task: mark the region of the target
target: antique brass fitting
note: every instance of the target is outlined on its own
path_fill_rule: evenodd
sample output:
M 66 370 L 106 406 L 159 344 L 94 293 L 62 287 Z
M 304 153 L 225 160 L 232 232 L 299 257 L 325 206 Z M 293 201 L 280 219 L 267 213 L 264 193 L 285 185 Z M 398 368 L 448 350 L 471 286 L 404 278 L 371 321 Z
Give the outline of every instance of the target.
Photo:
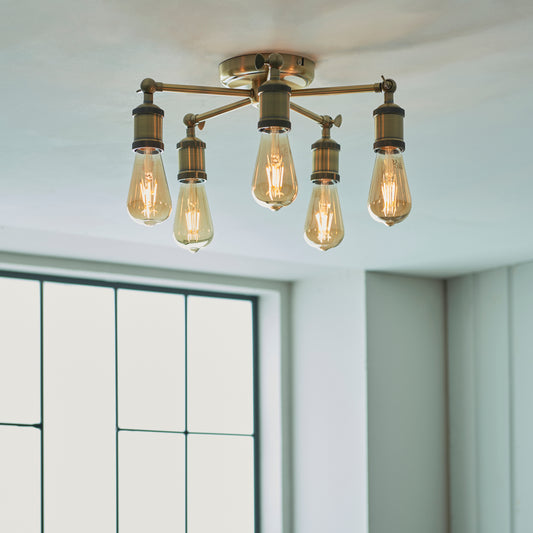
M 207 181 L 207 174 L 205 170 L 205 152 L 206 144 L 195 136 L 195 127 L 190 125 L 187 129 L 187 136 L 179 142 L 177 144 L 179 164 L 179 170 L 177 178 L 179 182 L 193 182 L 199 183 Z

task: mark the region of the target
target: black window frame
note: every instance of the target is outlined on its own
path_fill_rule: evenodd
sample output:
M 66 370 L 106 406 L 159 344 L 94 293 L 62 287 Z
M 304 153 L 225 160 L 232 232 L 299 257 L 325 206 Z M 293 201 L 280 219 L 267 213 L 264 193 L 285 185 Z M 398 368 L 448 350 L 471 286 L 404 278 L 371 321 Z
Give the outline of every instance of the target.
M 0 426 L 33 427 L 40 430 L 40 493 L 41 507 L 40 511 L 41 533 L 45 533 L 44 480 L 45 476 L 44 455 L 44 433 L 45 429 L 44 412 L 44 312 L 43 289 L 45 283 L 55 283 L 103 287 L 113 289 L 114 299 L 114 333 L 115 344 L 114 348 L 115 370 L 115 461 L 116 533 L 120 533 L 119 518 L 119 436 L 121 429 L 118 424 L 118 305 L 117 298 L 120 289 L 184 295 L 185 315 L 185 412 L 187 414 L 187 335 L 187 309 L 189 296 L 195 296 L 250 301 L 252 312 L 253 419 L 253 433 L 249 436 L 253 437 L 254 463 L 253 467 L 254 477 L 254 529 L 253 533 L 261 533 L 260 418 L 259 336 L 258 319 L 259 297 L 253 294 L 183 288 L 169 286 L 162 284 L 147 284 L 132 282 L 112 281 L 64 275 L 52 275 L 33 272 L 23 272 L 0 270 L 0 278 L 8 278 L 35 281 L 39 283 L 40 361 L 40 421 L 33 424 L 5 423 L 0 420 Z M 187 482 L 187 435 L 196 433 L 187 431 L 187 424 L 183 432 L 174 432 L 185 435 L 185 533 L 188 533 Z

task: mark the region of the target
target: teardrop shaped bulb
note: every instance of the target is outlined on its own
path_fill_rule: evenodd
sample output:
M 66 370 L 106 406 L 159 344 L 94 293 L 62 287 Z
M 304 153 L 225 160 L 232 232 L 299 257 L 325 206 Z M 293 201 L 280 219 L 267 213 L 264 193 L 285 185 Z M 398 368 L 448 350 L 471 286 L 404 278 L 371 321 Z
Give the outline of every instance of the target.
M 212 241 L 214 233 L 213 225 L 204 182 L 182 182 L 180 186 L 177 204 L 174 226 L 174 237 L 178 245 L 188 250 L 193 253 L 206 246 Z
M 306 219 L 304 237 L 307 243 L 311 246 L 319 249 L 325 251 L 338 246 L 344 238 L 344 228 L 337 187 L 335 181 L 331 180 L 324 180 L 314 184 L 312 192 Z
M 137 222 L 150 226 L 165 221 L 171 213 L 172 205 L 170 193 L 164 169 L 160 150 L 152 148 L 140 148 L 135 151 L 135 159 L 127 202 L 127 206 L 130 216 Z
M 298 187 L 294 166 L 287 133 L 282 131 L 278 128 L 273 128 L 271 133 L 261 132 L 261 139 L 256 164 L 252 188 L 252 194 L 257 203 L 274 211 L 288 205 L 293 202 L 297 195 Z
M 411 197 L 405 170 L 402 153 L 398 148 L 388 147 L 377 152 L 369 194 L 368 203 L 368 209 L 371 216 L 376 220 L 390 226 L 400 222 L 406 218 L 411 210 Z

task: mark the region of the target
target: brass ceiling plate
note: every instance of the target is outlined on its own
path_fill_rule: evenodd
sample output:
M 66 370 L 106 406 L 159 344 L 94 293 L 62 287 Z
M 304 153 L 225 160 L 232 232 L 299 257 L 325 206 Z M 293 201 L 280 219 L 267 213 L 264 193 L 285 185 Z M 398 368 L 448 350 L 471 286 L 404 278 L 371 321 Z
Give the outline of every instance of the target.
M 261 69 L 257 69 L 255 63 L 256 54 L 248 54 L 228 59 L 219 64 L 219 74 L 221 83 L 227 87 L 234 88 L 251 88 L 254 84 L 258 85 L 267 79 L 267 66 Z M 282 53 L 283 61 L 283 65 L 280 70 L 281 76 L 293 89 L 300 89 L 308 86 L 314 79 L 315 62 L 307 57 L 299 55 Z M 259 52 L 266 60 L 271 52 Z

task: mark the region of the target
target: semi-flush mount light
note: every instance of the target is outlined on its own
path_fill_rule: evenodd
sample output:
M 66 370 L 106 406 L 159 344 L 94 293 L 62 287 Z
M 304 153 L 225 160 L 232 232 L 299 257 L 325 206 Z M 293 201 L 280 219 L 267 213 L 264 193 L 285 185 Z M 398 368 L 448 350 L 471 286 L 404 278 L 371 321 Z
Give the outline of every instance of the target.
M 261 138 L 252 185 L 252 194 L 257 203 L 275 211 L 292 203 L 297 196 L 298 186 L 288 138 L 291 125 L 289 113 L 291 109 L 318 123 L 322 128 L 322 137 L 312 145 L 313 155 L 312 192 L 305 224 L 304 236 L 307 243 L 321 250 L 335 248 L 344 238 L 344 229 L 338 193 L 340 145 L 330 137 L 331 127 L 341 127 L 342 119 L 340 114 L 334 119 L 327 115 L 319 115 L 292 102 L 293 97 L 368 92 L 384 92 L 384 103 L 374 110 L 376 158 L 368 200 L 368 210 L 373 218 L 390 226 L 404 220 L 411 210 L 411 199 L 402 156 L 405 146 L 403 135 L 404 110 L 392 101 L 397 84 L 388 78 L 374 84 L 319 88 L 306 88 L 314 78 L 314 61 L 302 56 L 272 53 L 240 56 L 222 62 L 218 67 L 223 88 L 167 84 L 148 78 L 142 81 L 140 90 L 144 95 L 144 103 L 133 110 L 135 160 L 127 204 L 130 215 L 138 222 L 150 226 L 166 220 L 171 213 L 171 199 L 161 156 L 164 147 L 162 137 L 163 110 L 153 103 L 153 94 L 158 91 L 168 91 L 245 97 L 235 102 L 200 114 L 187 114 L 184 118 L 187 136 L 178 143 L 180 188 L 174 224 L 174 237 L 179 245 L 195 253 L 213 240 L 213 226 L 205 189 L 207 178 L 204 155 L 206 144 L 196 137 L 196 126 L 202 131 L 206 120 L 251 104 L 258 104 Z

